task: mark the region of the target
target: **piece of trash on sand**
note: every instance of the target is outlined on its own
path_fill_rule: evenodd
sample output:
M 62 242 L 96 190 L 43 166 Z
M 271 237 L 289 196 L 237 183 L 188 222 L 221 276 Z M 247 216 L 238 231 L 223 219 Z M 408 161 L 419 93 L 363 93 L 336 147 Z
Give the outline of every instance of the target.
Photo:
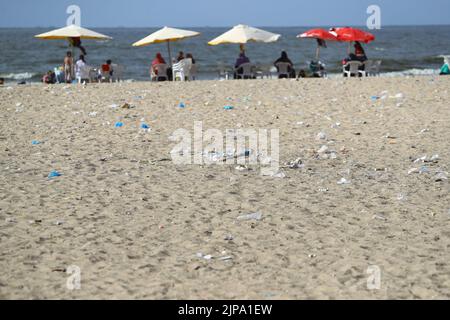
M 88 116 L 93 117 L 95 117 L 97 114 L 97 112 L 90 112 L 88 115 Z
M 13 218 L 6 218 L 5 221 L 7 223 L 14 223 L 17 221 Z
M 235 167 L 235 170 L 240 171 L 247 171 L 249 170 L 247 166 L 243 165 L 239 165 Z
M 115 125 L 116 128 L 120 128 L 123 127 L 124 124 L 121 122 L 116 122 Z
M 405 201 L 407 199 L 406 195 L 400 193 L 400 194 L 397 195 L 397 200 L 400 201 Z
M 200 252 L 195 255 L 198 257 L 206 260 L 210 260 L 214 257 L 211 255 L 202 255 L 204 254 Z
M 232 235 L 228 235 L 224 237 L 224 240 L 227 241 L 232 241 L 234 239 Z
M 37 145 L 41 144 L 41 142 L 37 140 L 33 140 L 31 143 L 33 144 L 31 145 Z
M 123 103 L 125 104 L 121 105 L 121 108 L 124 109 L 130 109 L 135 107 L 133 106 L 128 103 Z
M 290 169 L 299 169 L 304 167 L 304 166 L 303 162 L 301 158 L 297 158 L 296 160 L 288 162 L 287 165 Z
M 116 104 L 111 104 L 113 105 L 108 106 L 113 109 L 117 109 L 119 106 Z
M 150 126 L 145 123 L 142 123 L 140 126 L 141 129 L 148 130 L 150 129 Z
M 439 173 L 438 171 L 435 177 L 435 180 L 436 182 L 440 182 L 448 180 L 448 173 L 443 171 L 440 171 Z
M 320 154 L 327 153 L 329 149 L 329 147 L 325 145 L 324 145 L 316 152 Z
M 339 185 L 343 185 L 350 184 L 350 181 L 346 180 L 348 179 L 342 178 L 336 183 Z
M 224 257 L 219 257 L 218 260 L 221 261 L 227 261 L 232 260 L 232 257 L 230 256 L 222 256 Z
M 180 107 L 178 108 L 183 108 L 183 109 L 187 106 L 182 102 L 180 102 L 178 106 Z
M 65 221 L 57 221 L 56 220 L 55 225 L 59 226 L 65 223 L 63 222 Z
M 261 167 L 261 171 L 260 172 L 261 176 L 268 176 L 276 178 L 285 178 L 286 176 L 284 172 L 277 168 L 269 167 Z
M 327 137 L 326 133 L 323 132 L 319 132 L 316 137 L 317 140 L 327 140 Z
M 250 214 L 239 216 L 237 218 L 238 221 L 257 220 L 258 221 L 262 220 L 262 213 L 260 212 L 255 212 Z
M 427 155 L 424 156 L 419 158 L 418 158 L 412 162 L 415 163 L 420 163 L 418 162 L 424 163 L 426 161 L 427 157 Z
M 48 175 L 48 177 L 49 179 L 62 176 L 63 175 L 59 172 L 55 170 L 52 170 Z
M 376 215 L 373 215 L 372 219 L 376 219 L 386 221 L 387 219 L 384 215 L 378 214 L 374 214 Z
M 232 110 L 235 108 L 233 106 L 229 105 L 225 106 L 222 108 L 225 110 Z

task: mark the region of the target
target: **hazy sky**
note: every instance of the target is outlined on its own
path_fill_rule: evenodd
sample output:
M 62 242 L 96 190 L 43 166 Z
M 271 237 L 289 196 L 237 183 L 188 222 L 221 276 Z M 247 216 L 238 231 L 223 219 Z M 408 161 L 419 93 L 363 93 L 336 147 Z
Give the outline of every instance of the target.
M 154 27 L 167 25 L 174 26 L 230 26 L 240 23 L 261 26 L 365 25 L 368 16 L 366 12 L 367 7 L 372 4 L 380 5 L 382 12 L 382 25 L 450 24 L 450 0 L 292 0 L 160 0 L 156 1 L 152 0 L 0 0 L 0 27 L 33 27 L 40 26 L 44 27 L 65 25 L 67 17 L 66 10 L 67 6 L 73 4 L 79 5 L 82 10 L 81 22 L 83 26 L 89 27 Z

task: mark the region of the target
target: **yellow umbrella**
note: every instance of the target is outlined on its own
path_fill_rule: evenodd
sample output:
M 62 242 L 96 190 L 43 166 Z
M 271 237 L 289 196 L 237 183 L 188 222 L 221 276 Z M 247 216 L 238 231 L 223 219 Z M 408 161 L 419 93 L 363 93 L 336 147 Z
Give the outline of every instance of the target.
M 234 27 L 232 29 L 211 41 L 208 44 L 212 46 L 229 43 L 240 44 L 242 45 L 249 42 L 261 42 L 265 43 L 276 42 L 281 36 L 281 35 L 273 33 L 256 28 L 241 24 Z
M 99 40 L 112 39 L 111 37 L 107 36 L 79 26 L 75 25 L 69 25 L 69 26 L 51 31 L 46 33 L 40 34 L 35 36 L 35 38 L 54 40 L 74 38 L 87 39 Z
M 168 27 L 167 26 L 155 32 L 143 39 L 133 44 L 133 46 L 137 47 L 149 45 L 151 44 L 167 42 L 169 58 L 170 63 L 172 63 L 171 59 L 170 42 L 175 42 L 187 38 L 194 37 L 200 35 L 200 33 L 193 31 L 179 29 Z

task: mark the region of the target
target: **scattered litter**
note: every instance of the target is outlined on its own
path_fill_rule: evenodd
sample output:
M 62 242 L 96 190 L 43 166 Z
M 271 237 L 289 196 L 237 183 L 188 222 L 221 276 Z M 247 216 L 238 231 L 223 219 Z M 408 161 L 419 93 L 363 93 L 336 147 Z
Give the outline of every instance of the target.
M 244 165 L 239 165 L 235 167 L 235 170 L 242 171 L 248 171 L 248 167 Z
M 406 195 L 400 193 L 400 194 L 397 195 L 397 200 L 400 201 L 405 201 L 407 199 Z
M 120 128 L 123 127 L 124 124 L 121 122 L 116 122 L 115 125 L 116 128 Z
M 179 103 L 179 108 L 183 108 L 184 109 L 186 107 L 184 103 L 182 102 Z
M 230 256 L 226 256 L 218 258 L 219 261 L 225 261 L 232 260 L 232 257 Z
M 48 177 L 49 179 L 62 176 L 62 174 L 55 170 L 53 170 L 49 173 Z
M 415 159 L 413 163 L 417 163 L 422 162 L 423 164 L 426 160 L 427 158 L 426 154 L 425 156 L 418 158 L 416 160 Z
M 342 178 L 336 183 L 339 185 L 343 185 L 350 184 L 350 181 L 346 180 L 348 179 Z
M 262 213 L 260 212 L 255 212 L 257 213 L 253 213 L 245 215 L 244 215 L 237 217 L 238 222 L 239 221 L 252 220 L 258 220 L 256 221 L 262 220 Z
M 206 260 L 210 260 L 214 257 L 211 255 L 202 255 L 204 254 L 200 252 L 195 255 L 198 257 Z
M 232 110 L 235 108 L 233 106 L 229 105 L 226 106 L 225 105 L 223 109 L 226 110 Z
M 327 140 L 327 135 L 323 132 L 319 132 L 321 133 L 318 133 L 316 138 L 318 139 L 316 140 Z
M 341 125 L 341 123 L 337 122 L 338 123 L 334 123 L 331 127 L 331 128 L 336 129 L 340 127 Z
M 125 103 L 120 107 L 123 109 L 128 109 L 135 108 L 128 103 Z
M 7 223 L 14 223 L 17 221 L 13 218 L 6 218 L 5 221 Z
M 429 168 L 425 166 L 422 166 L 419 170 L 419 174 L 427 173 L 429 172 Z
M 304 167 L 306 165 L 304 165 L 302 160 L 301 158 L 297 158 L 296 160 L 288 162 L 287 165 L 290 169 L 299 169 Z
M 441 171 L 436 174 L 435 179 L 436 182 L 440 182 L 448 180 L 448 173 L 446 172 Z
M 232 235 L 228 235 L 226 236 L 225 236 L 224 240 L 227 241 L 232 241 L 234 239 Z
M 90 112 L 88 115 L 92 117 L 95 117 L 97 114 L 97 112 Z
M 378 96 L 371 96 L 371 98 L 369 98 L 373 101 L 376 101 L 380 99 L 380 97 Z
M 150 126 L 145 123 L 142 123 L 140 127 L 141 129 L 148 130 L 150 129 Z
M 278 169 L 279 168 L 275 168 L 269 167 L 270 168 L 262 167 L 261 170 L 261 175 L 264 176 L 268 176 L 276 178 L 284 178 L 286 177 L 285 173 Z
M 111 104 L 113 105 L 108 106 L 113 109 L 117 109 L 119 106 L 116 104 Z
M 33 140 L 31 143 L 33 144 L 31 145 L 37 145 L 41 144 L 41 142 L 37 140 Z
M 63 221 L 57 221 L 56 220 L 55 225 L 59 226 L 63 224 L 65 222 Z
M 316 152 L 320 154 L 327 153 L 329 149 L 329 147 L 325 145 L 324 145 Z
M 384 215 L 378 214 L 374 214 L 376 215 L 373 215 L 372 219 L 376 219 L 386 221 L 387 219 Z
M 318 191 L 324 193 L 324 192 L 328 192 L 330 190 L 327 188 L 319 188 Z

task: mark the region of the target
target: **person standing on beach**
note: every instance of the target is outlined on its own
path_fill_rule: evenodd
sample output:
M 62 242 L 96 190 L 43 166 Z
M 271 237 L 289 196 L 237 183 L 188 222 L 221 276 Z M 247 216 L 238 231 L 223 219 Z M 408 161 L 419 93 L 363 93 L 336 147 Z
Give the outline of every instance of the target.
M 76 63 L 75 65 L 76 77 L 81 83 L 86 82 L 86 83 L 90 81 L 89 72 L 89 68 L 86 63 L 84 55 L 80 55 L 79 59 Z
M 69 50 L 66 54 L 66 56 L 64 59 L 64 69 L 65 79 L 66 83 L 71 83 L 74 79 L 74 64 L 72 54 Z

